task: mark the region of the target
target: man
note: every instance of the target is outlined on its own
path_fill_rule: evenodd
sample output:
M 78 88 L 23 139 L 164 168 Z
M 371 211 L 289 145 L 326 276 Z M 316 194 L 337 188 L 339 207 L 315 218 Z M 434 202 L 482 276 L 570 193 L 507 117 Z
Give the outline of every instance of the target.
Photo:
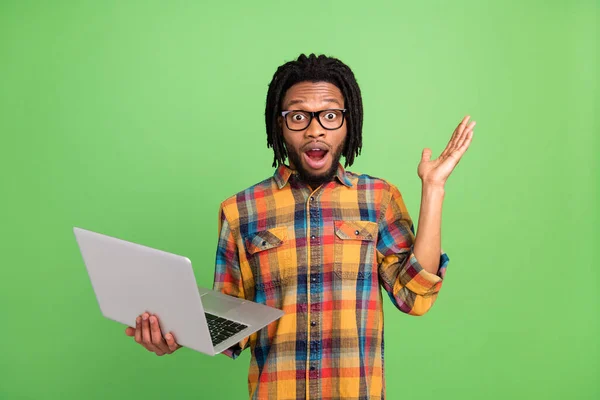
M 360 90 L 351 70 L 338 59 L 311 54 L 279 67 L 269 87 L 266 105 L 267 144 L 274 149 L 274 176 L 235 195 L 221 204 L 214 288 L 230 295 L 248 299 L 281 309 L 286 313 L 283 317 L 224 353 L 234 359 L 247 346 L 252 354 L 249 372 L 249 395 L 253 399 L 381 399 L 385 397 L 383 358 L 383 311 L 382 286 L 398 310 L 413 315 L 423 315 L 432 306 L 441 287 L 448 259 L 441 249 L 441 215 L 445 181 L 471 143 L 475 123 L 465 117 L 455 130 L 446 148 L 437 159 L 431 160 L 431 149 L 424 149 L 417 173 L 422 181 L 422 195 L 417 236 L 399 190 L 384 180 L 346 171 L 338 161 L 344 155 L 346 167 L 351 165 L 362 148 L 362 104 Z M 136 328 L 127 328 L 127 334 L 158 355 L 173 353 L 178 347 L 172 335 L 161 336 L 158 318 L 145 314 L 138 319 Z

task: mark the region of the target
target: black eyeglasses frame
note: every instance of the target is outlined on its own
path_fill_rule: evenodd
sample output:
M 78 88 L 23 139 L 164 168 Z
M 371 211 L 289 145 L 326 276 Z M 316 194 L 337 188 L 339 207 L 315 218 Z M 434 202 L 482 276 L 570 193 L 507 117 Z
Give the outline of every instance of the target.
M 346 109 L 333 109 L 329 108 L 331 109 L 326 109 L 317 111 L 295 110 L 290 110 L 282 111 L 281 115 L 285 121 L 286 126 L 289 130 L 294 131 L 303 131 L 307 129 L 310 125 L 315 117 L 319 123 L 324 129 L 329 130 L 335 130 L 339 129 L 343 126 L 345 119 L 346 114 L 348 110 Z M 299 129 L 294 129 L 290 128 L 286 116 L 288 114 L 292 112 L 301 112 L 309 114 L 310 118 L 305 128 Z M 327 111 L 342 111 L 342 120 L 339 127 L 335 128 L 328 128 L 324 126 L 320 119 L 320 114 Z

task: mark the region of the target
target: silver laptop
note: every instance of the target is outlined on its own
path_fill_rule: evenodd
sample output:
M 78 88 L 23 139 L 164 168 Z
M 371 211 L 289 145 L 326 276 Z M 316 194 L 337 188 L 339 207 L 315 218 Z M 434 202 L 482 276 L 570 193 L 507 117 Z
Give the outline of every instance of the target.
M 136 317 L 146 312 L 158 315 L 163 335 L 172 331 L 178 344 L 211 355 L 216 355 L 281 317 L 284 313 L 280 310 L 253 302 L 222 294 L 213 290 L 197 287 L 191 263 L 188 258 L 104 235 L 74 226 L 74 233 L 103 316 L 135 328 Z

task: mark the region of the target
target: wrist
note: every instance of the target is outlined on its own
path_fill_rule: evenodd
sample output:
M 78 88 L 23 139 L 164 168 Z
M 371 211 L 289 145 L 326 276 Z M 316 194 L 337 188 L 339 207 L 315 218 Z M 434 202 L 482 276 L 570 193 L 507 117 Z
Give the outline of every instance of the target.
M 422 192 L 426 193 L 425 192 L 433 194 L 442 194 L 442 196 L 445 192 L 445 182 L 433 182 L 423 181 L 422 184 Z

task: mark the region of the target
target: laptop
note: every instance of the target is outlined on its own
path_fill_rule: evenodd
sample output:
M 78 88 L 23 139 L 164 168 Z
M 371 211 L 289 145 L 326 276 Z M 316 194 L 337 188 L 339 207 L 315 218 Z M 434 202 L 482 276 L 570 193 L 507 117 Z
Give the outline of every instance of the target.
M 83 229 L 74 226 L 74 233 L 102 313 L 107 318 L 134 327 L 137 317 L 145 312 L 157 315 L 163 335 L 172 332 L 178 344 L 209 355 L 216 355 L 283 316 L 283 311 L 250 301 L 226 295 L 219 292 L 197 286 L 191 262 L 188 258 Z

